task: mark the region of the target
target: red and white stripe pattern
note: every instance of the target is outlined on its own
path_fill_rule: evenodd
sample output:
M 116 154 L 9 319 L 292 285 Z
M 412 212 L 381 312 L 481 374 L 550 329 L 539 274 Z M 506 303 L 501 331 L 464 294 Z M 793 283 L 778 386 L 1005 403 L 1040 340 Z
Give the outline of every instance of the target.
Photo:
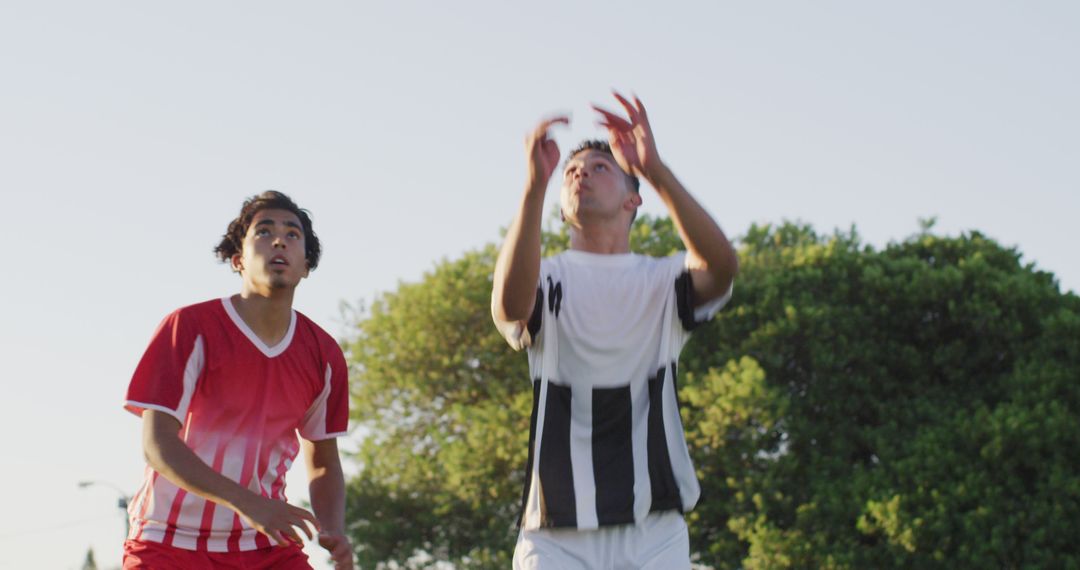
M 297 433 L 310 440 L 326 439 L 346 433 L 348 390 L 345 360 L 335 341 L 300 313 L 294 313 L 288 334 L 277 346 L 266 347 L 236 314 L 228 299 L 182 308 L 165 319 L 144 355 L 131 382 L 125 407 L 137 415 L 148 409 L 166 412 L 182 422 L 181 438 L 208 466 L 257 494 L 285 502 L 285 475 L 300 450 Z M 147 466 L 143 484 L 130 505 L 131 530 L 129 538 L 166 544 L 184 549 L 217 552 L 237 552 L 272 546 L 270 540 L 250 527 L 233 511 L 182 489 Z

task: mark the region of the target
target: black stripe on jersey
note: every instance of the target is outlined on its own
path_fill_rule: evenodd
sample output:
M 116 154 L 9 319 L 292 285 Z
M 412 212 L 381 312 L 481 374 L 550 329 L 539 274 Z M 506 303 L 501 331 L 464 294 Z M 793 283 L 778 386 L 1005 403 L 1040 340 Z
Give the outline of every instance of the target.
M 630 386 L 615 388 L 594 388 L 592 392 L 592 454 L 596 493 L 596 505 L 599 526 L 634 522 L 634 467 L 632 441 L 632 406 Z
M 675 399 L 677 407 L 681 412 L 683 406 L 681 401 L 679 397 L 679 391 L 677 369 L 677 362 L 673 361 L 670 365 L 670 368 L 672 372 L 672 377 L 673 391 L 675 395 Z
M 562 291 L 561 282 L 554 282 L 549 275 L 547 279 L 549 288 L 548 295 L 548 302 L 549 310 L 558 318 L 561 309 Z
M 675 281 L 675 290 L 678 316 L 685 331 L 692 331 L 702 323 L 695 320 L 694 309 L 695 300 L 692 280 L 689 271 L 683 271 Z
M 659 368 L 655 377 L 649 379 L 649 405 L 647 439 L 648 465 L 652 499 L 650 511 L 661 511 L 675 509 L 682 511 L 682 504 L 678 486 L 675 480 L 666 439 L 666 431 L 663 415 L 663 395 L 666 369 Z
M 577 527 L 576 504 L 571 458 L 570 428 L 571 388 L 549 382 L 545 408 L 545 417 L 541 439 L 540 450 L 541 459 L 539 467 L 540 484 L 541 527 Z M 535 398 L 539 397 L 539 390 L 534 390 Z
M 531 338 L 534 338 L 540 329 L 542 322 L 544 294 L 541 287 L 537 287 L 536 293 L 536 297 L 532 314 L 527 324 L 527 329 Z
M 540 379 L 534 379 L 533 384 L 533 400 L 530 421 L 529 442 L 528 455 L 521 501 L 521 513 L 518 523 L 519 527 L 524 524 L 524 517 L 528 500 L 529 490 L 532 483 L 532 475 L 534 460 L 536 425 L 538 407 L 540 390 Z

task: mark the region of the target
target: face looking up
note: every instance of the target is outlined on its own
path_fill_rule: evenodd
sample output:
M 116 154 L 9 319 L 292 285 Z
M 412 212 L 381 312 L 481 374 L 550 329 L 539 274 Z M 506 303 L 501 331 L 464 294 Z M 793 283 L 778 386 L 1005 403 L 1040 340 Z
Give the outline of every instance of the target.
M 638 203 L 637 193 L 632 190 L 628 176 L 620 169 L 613 156 L 600 150 L 587 149 L 576 154 L 568 160 L 565 168 L 560 199 L 563 213 L 567 220 L 577 222 L 587 219 L 606 219 L 626 215 L 629 221 Z
M 300 219 L 291 211 L 276 209 L 265 209 L 257 212 L 253 217 L 244 237 L 241 253 L 232 256 L 233 269 L 241 273 L 246 285 L 254 290 L 268 292 L 275 290 L 294 288 L 309 272 L 305 251 L 305 235 Z

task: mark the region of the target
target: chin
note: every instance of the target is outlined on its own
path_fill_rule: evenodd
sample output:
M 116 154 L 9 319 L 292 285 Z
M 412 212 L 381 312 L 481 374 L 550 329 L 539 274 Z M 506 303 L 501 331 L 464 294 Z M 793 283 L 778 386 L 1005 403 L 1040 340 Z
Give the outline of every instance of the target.
M 286 279 L 281 277 L 276 277 L 271 279 L 269 284 L 271 289 L 276 291 L 279 290 L 294 288 L 296 284 L 290 282 Z

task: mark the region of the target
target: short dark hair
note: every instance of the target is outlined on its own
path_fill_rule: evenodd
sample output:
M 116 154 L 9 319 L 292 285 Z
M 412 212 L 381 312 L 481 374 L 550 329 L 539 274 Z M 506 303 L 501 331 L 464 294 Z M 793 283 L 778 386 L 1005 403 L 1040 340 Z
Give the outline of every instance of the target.
M 238 216 L 229 223 L 227 230 L 214 250 L 218 258 L 223 262 L 229 262 L 233 256 L 241 252 L 244 238 L 256 213 L 263 210 L 276 209 L 288 211 L 296 215 L 301 223 L 305 240 L 305 257 L 309 270 L 313 270 L 317 267 L 321 253 L 321 246 L 318 238 L 313 229 L 310 213 L 306 210 L 301 208 L 286 194 L 273 190 L 269 190 L 245 200 Z
M 608 142 L 598 139 L 589 139 L 581 142 L 577 147 L 572 150 L 568 156 L 567 162 L 580 153 L 590 150 L 602 152 L 609 155 L 614 161 L 614 155 Z M 632 174 L 624 171 L 630 182 L 631 189 L 635 192 L 640 192 L 640 180 Z

